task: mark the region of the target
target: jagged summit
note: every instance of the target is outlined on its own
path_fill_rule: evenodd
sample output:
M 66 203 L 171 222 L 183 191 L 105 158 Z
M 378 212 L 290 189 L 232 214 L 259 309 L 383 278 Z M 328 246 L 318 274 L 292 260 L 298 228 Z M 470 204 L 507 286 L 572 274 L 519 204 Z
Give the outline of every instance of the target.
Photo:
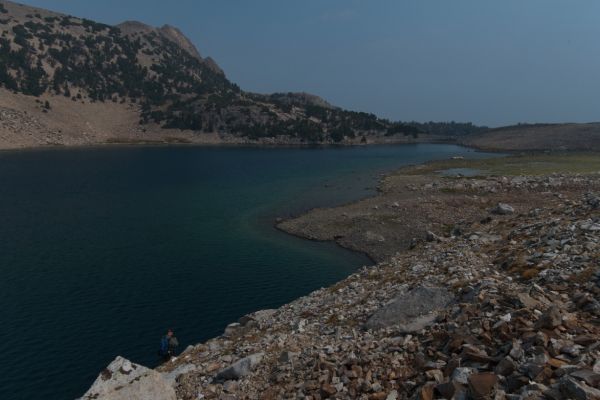
M 197 48 L 190 39 L 181 32 L 181 30 L 176 27 L 166 24 L 159 28 L 154 27 L 139 21 L 132 20 L 130 21 L 125 21 L 115 26 L 120 29 L 123 34 L 130 36 L 141 36 L 153 33 L 158 35 L 174 43 L 194 57 L 216 73 L 224 75 L 224 72 L 212 57 L 203 58 Z
M 189 53 L 199 59 L 202 59 L 201 55 L 193 43 L 177 28 L 173 26 L 169 25 L 163 25 L 159 30 L 160 33 L 170 40 L 174 42 Z
M 176 27 L 169 25 L 163 25 L 159 29 L 139 21 L 131 20 L 129 21 L 125 21 L 115 26 L 120 29 L 123 34 L 128 35 L 135 35 L 148 34 L 154 32 L 173 42 L 193 56 L 200 60 L 204 60 L 194 44 Z
M 205 58 L 204 61 L 205 65 L 211 69 L 215 72 L 220 74 L 225 75 L 225 72 L 224 72 L 213 58 L 209 56 L 210 57 Z
M 120 29 L 123 34 L 130 35 L 143 32 L 148 33 L 156 30 L 156 28 L 142 22 L 133 20 L 128 20 L 130 21 L 125 21 L 115 26 Z
M 271 95 L 271 98 L 289 104 L 294 104 L 308 106 L 306 105 L 312 106 L 321 107 L 329 109 L 335 109 L 339 107 L 334 106 L 328 102 L 324 99 L 316 95 L 304 92 L 289 92 L 287 93 L 275 93 Z

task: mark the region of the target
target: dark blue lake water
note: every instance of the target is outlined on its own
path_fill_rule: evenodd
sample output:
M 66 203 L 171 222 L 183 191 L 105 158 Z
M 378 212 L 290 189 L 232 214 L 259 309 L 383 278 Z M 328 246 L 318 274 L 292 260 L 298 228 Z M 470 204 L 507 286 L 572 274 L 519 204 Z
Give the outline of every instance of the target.
M 370 261 L 363 255 L 347 251 L 332 244 L 304 241 L 273 229 L 273 218 L 317 206 L 344 203 L 372 194 L 379 174 L 404 165 L 453 156 L 482 157 L 486 155 L 453 145 L 418 145 L 392 146 L 268 149 L 260 148 L 134 147 L 0 152 L 0 355 L 0 399 L 69 399 L 82 395 L 103 367 L 118 354 L 151 367 L 155 362 L 159 338 L 167 327 L 174 328 L 183 348 L 219 334 L 228 323 L 253 310 L 275 307 L 341 279 Z

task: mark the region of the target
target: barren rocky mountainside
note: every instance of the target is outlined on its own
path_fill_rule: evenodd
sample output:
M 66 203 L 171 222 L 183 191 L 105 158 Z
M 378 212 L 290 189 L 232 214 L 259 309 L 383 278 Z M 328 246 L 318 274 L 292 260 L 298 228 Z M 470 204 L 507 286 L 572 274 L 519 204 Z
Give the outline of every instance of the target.
M 245 92 L 229 80 L 216 62 L 209 57 L 204 58 L 189 39 L 177 28 L 166 25 L 158 29 L 136 21 L 130 21 L 114 26 L 30 7 L 2 0 L 0 10 L 0 147 L 33 146 L 47 144 L 78 144 L 112 142 L 172 141 L 177 142 L 216 142 L 319 143 L 335 142 L 356 143 L 412 140 L 415 136 L 441 130 L 465 133 L 479 129 L 471 124 L 437 124 L 429 125 L 394 123 L 367 113 L 342 110 L 313 95 L 302 93 L 282 93 L 267 95 Z
M 226 77 L 225 73 L 212 58 L 202 56 L 193 43 L 177 28 L 169 25 L 157 28 L 133 20 L 114 26 L 5 1 L 0 1 L 0 148 L 31 147 L 47 145 L 78 145 L 102 143 L 241 143 L 277 144 L 338 143 L 346 144 L 451 141 L 488 150 L 515 150 L 600 149 L 600 131 L 597 124 L 524 124 L 490 130 L 470 123 L 442 122 L 393 122 L 368 113 L 343 110 L 314 95 L 303 93 L 258 94 L 244 91 Z

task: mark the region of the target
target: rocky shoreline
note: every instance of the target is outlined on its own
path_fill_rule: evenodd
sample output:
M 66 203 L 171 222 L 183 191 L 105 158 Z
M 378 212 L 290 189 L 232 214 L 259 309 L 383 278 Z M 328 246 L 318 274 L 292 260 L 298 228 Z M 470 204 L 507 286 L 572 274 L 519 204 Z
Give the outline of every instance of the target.
M 99 377 L 83 399 L 323 399 L 327 398 L 352 399 L 600 399 L 600 174 L 516 176 L 479 179 L 389 175 L 382 183 L 380 196 L 330 211 L 333 221 L 345 219 L 347 223 L 330 227 L 323 211 L 318 209 L 298 219 L 295 226 L 314 233 L 314 239 L 325 240 L 329 235 L 343 245 L 365 251 L 380 262 L 376 266 L 365 267 L 332 287 L 321 289 L 280 308 L 255 312 L 228 326 L 222 336 L 186 349 L 177 359 L 153 371 L 118 357 Z M 427 216 L 409 227 L 404 224 L 418 211 Z M 410 232 L 394 237 L 388 233 L 398 231 Z

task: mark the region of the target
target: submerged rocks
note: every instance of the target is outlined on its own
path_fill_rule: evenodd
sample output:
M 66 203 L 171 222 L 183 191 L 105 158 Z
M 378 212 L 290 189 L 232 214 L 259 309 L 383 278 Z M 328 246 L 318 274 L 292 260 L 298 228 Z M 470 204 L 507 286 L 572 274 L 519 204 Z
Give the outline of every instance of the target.
M 162 377 L 160 373 L 129 361 L 121 357 L 117 357 L 99 376 L 91 387 L 84 395 L 81 400 L 176 400 L 175 389 Z
M 366 328 L 371 329 L 381 328 L 393 325 L 397 326 L 399 331 L 408 333 L 418 331 L 434 322 L 438 311 L 442 310 L 451 303 L 454 297 L 447 289 L 441 288 L 424 287 L 420 286 L 402 294 L 371 316 L 365 325 Z

